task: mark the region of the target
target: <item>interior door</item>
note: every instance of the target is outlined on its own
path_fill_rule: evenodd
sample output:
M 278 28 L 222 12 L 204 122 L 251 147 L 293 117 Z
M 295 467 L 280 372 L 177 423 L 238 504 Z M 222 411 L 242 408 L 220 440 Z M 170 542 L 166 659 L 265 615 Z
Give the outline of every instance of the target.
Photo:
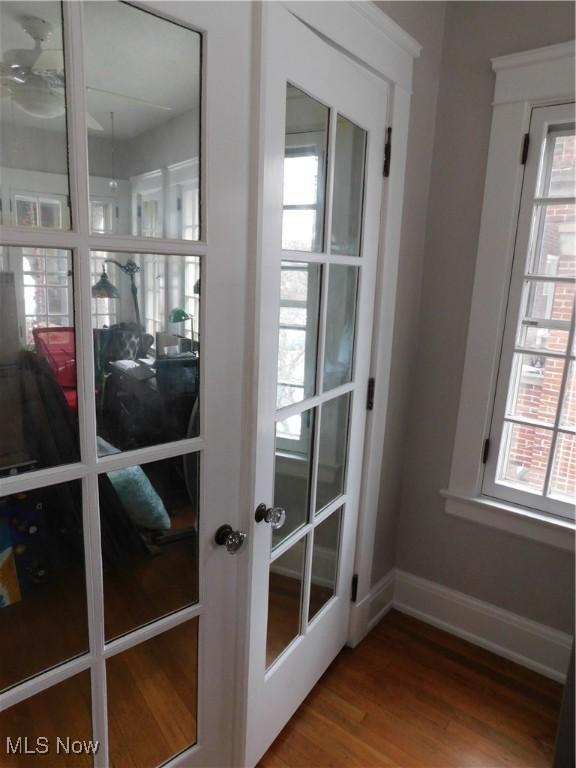
M 347 636 L 361 477 L 383 169 L 388 88 L 386 83 L 329 45 L 279 3 L 264 6 L 262 123 L 263 171 L 260 206 L 260 251 L 258 429 L 253 564 L 246 764 L 254 765 L 345 643 Z
M 3 76 L 0 110 L 0 183 L 3 204 L 0 243 L 0 764 L 21 765 L 44 759 L 47 764 L 108 768 L 231 765 L 234 715 L 235 633 L 221 628 L 236 625 L 234 590 L 240 556 L 230 557 L 242 540 L 220 526 L 238 529 L 242 446 L 242 368 L 244 358 L 248 156 L 251 109 L 245 97 L 251 74 L 251 7 L 242 3 L 50 3 L 0 4 L 0 53 Z

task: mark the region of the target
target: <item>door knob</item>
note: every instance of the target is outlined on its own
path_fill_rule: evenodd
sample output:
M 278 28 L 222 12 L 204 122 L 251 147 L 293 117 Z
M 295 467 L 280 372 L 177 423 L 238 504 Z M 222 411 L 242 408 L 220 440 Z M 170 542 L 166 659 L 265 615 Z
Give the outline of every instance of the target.
M 273 507 L 267 508 L 265 504 L 263 503 L 257 507 L 255 514 L 256 523 L 263 521 L 270 524 L 273 529 L 279 529 L 284 525 L 286 518 L 286 512 L 284 508 L 280 507 Z
M 230 525 L 226 524 L 219 527 L 215 535 L 214 539 L 217 545 L 226 547 L 227 552 L 230 554 L 235 554 L 243 548 L 248 535 L 240 531 L 235 531 Z

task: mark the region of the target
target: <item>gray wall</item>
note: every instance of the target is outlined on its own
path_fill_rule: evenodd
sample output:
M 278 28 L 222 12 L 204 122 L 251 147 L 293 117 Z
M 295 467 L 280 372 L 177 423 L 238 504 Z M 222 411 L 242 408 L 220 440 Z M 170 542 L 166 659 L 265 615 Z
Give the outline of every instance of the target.
M 574 584 L 572 555 L 484 526 L 446 516 L 439 490 L 448 484 L 473 283 L 488 148 L 494 80 L 489 61 L 491 57 L 569 40 L 574 34 L 574 6 L 567 2 L 448 2 L 446 9 L 445 27 L 422 272 L 412 249 L 412 264 L 401 266 L 420 287 L 420 313 L 416 347 L 395 348 L 394 366 L 399 357 L 402 370 L 411 372 L 412 389 L 407 397 L 395 390 L 391 408 L 406 412 L 406 438 L 397 507 L 396 567 L 410 572 L 565 631 L 573 631 Z M 380 3 L 381 7 L 425 45 L 420 19 L 412 3 Z M 382 493 L 378 548 L 389 560 L 390 498 Z M 422 212 L 405 206 L 403 233 L 420 226 Z M 398 323 L 404 322 L 404 312 L 411 316 L 413 296 L 399 290 Z M 380 577 L 389 565 L 377 554 L 374 578 Z M 413 144 L 411 131 L 409 153 L 423 150 Z M 385 458 L 383 476 L 390 472 Z M 404 236 L 402 259 L 406 257 Z
M 423 45 L 421 56 L 415 61 L 408 143 L 408 153 L 398 281 L 389 404 L 381 480 L 379 514 L 377 523 L 373 583 L 386 574 L 395 564 L 395 549 L 396 527 L 400 502 L 401 484 L 411 384 L 416 368 L 416 350 L 419 326 L 420 291 L 425 249 L 425 236 L 436 117 L 436 107 L 440 73 L 446 2 L 378 2 L 378 6 Z

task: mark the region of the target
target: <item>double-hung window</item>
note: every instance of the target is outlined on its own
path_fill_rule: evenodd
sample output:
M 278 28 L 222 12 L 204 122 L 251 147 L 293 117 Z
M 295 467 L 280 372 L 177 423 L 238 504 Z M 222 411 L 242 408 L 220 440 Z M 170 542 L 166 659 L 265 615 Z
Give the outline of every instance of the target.
M 483 487 L 485 494 L 561 516 L 573 517 L 576 481 L 576 415 L 574 318 L 576 233 L 574 174 L 576 147 L 573 105 L 533 108 L 530 129 L 534 144 L 531 162 L 526 163 L 500 366 Z

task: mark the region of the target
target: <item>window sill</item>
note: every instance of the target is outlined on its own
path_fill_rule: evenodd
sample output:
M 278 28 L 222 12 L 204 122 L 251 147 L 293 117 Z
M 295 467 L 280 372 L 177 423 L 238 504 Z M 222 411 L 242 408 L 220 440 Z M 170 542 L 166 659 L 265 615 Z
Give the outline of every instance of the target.
M 570 551 L 574 551 L 574 535 L 576 526 L 568 520 L 562 520 L 538 513 L 529 509 L 482 497 L 464 496 L 444 489 L 441 494 L 445 499 L 445 510 L 448 514 L 505 531 L 511 534 L 537 541 L 559 549 Z

